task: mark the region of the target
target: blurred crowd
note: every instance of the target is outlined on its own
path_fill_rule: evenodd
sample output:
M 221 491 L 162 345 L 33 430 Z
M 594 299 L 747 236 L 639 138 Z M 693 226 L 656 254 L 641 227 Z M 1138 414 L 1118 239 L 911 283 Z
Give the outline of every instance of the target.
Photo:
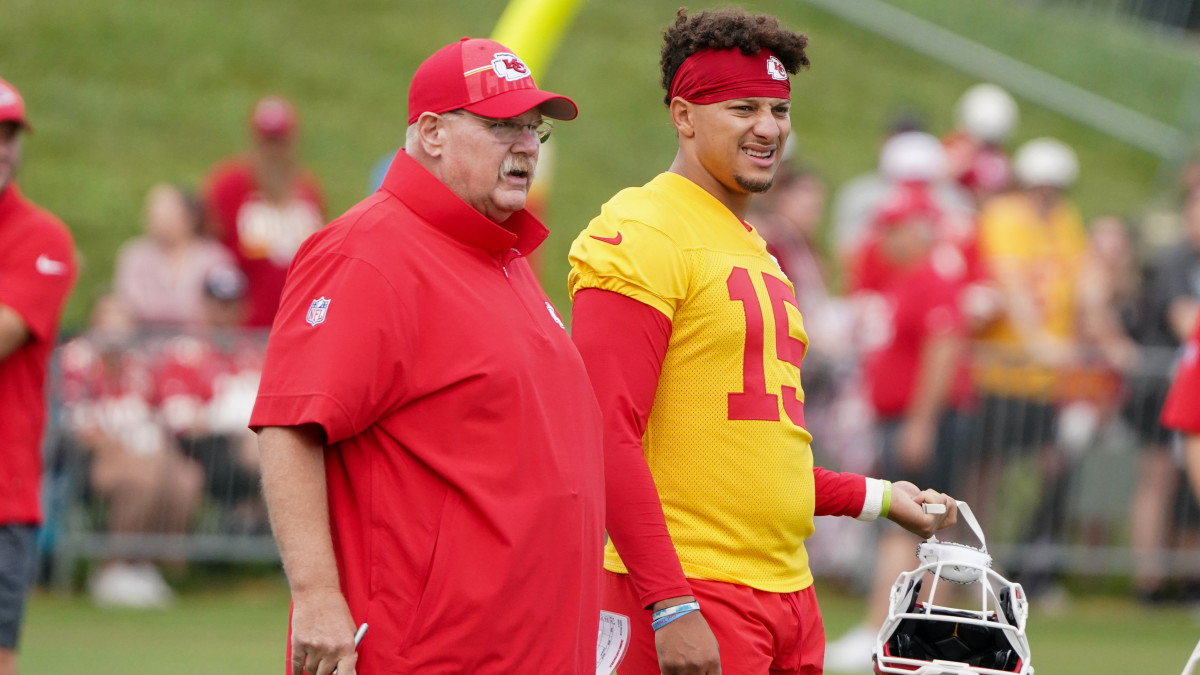
M 1124 419 L 1143 448 L 1130 520 L 1137 596 L 1152 603 L 1168 596 L 1160 554 L 1172 539 L 1174 506 L 1181 473 L 1167 433 L 1158 423 L 1174 353 L 1196 321 L 1200 299 L 1200 162 L 1186 168 L 1173 236 L 1143 242 L 1137 223 L 1118 213 L 1085 222 L 1069 194 L 1082 170 L 1074 151 L 1058 139 L 1038 138 L 1014 147 L 1020 121 L 1016 101 L 1000 87 L 982 83 L 965 92 L 957 104 L 953 130 L 928 130 L 919 110 L 896 111 L 880 140 L 873 169 L 831 190 L 817 169 L 791 156 L 770 191 L 755 200 L 750 218 L 794 286 L 810 342 L 803 375 L 817 461 L 837 468 L 902 479 L 968 498 L 986 524 L 1005 464 L 1018 457 L 1037 466 L 1036 503 L 1021 534 L 1026 545 L 1056 541 L 1063 533 L 1063 499 L 1077 459 L 1109 420 Z M 298 113 L 289 101 L 269 96 L 256 103 L 249 117 L 250 149 L 213 167 L 198 196 L 180 185 L 156 184 L 145 195 L 144 233 L 119 249 L 111 292 L 95 303 L 88 330 L 61 347 L 58 394 L 65 442 L 82 461 L 87 493 L 103 504 L 102 521 L 114 544 L 112 554 L 89 579 L 97 603 L 159 607 L 171 599 L 158 569 L 171 555 L 130 546 L 141 535 L 185 535 L 207 503 L 217 503 L 225 531 L 265 532 L 253 435 L 247 429 L 265 342 L 289 263 L 305 238 L 328 220 L 319 183 L 297 158 Z M 844 653 L 860 659 L 886 611 L 886 590 L 912 557 L 910 536 L 881 525 L 870 609 L 861 626 L 828 649 L 831 668 L 863 665 L 837 661 Z M 1054 561 L 1025 568 L 1023 581 L 1034 594 L 1054 587 Z
M 247 427 L 259 379 L 267 329 L 273 319 L 289 264 L 304 240 L 327 221 L 320 184 L 297 160 L 298 113 L 288 100 L 271 96 L 256 102 L 249 117 L 250 147 L 246 153 L 222 161 L 210 171 L 200 196 L 179 185 L 159 184 L 147 191 L 144 210 L 144 234 L 125 243 L 117 253 L 111 290 L 94 304 L 87 330 L 60 347 L 57 395 L 68 454 L 81 459 L 86 493 L 101 504 L 99 519 L 109 535 L 111 555 L 94 570 L 88 583 L 95 602 L 147 608 L 170 603 L 172 593 L 160 574 L 159 564 L 182 552 L 138 545 L 146 536 L 186 535 L 206 500 L 219 506 L 222 532 L 266 534 L 268 527 L 258 488 L 258 456 L 254 435 Z

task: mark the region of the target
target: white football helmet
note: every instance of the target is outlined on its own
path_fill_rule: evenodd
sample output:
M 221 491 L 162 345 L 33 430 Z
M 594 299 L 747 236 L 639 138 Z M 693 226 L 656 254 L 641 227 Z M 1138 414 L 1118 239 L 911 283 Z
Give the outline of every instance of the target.
M 876 674 L 931 675 L 1034 675 L 1026 627 L 1029 608 L 1022 585 L 1009 581 L 993 570 L 982 532 L 968 505 L 959 501 L 959 514 L 980 540 L 981 548 L 938 540 L 933 536 L 918 546 L 919 567 L 900 575 L 892 589 L 888 616 L 877 637 L 874 657 Z M 974 585 L 965 592 L 979 600 L 979 609 L 958 609 L 935 604 L 939 587 L 943 581 Z M 933 578 L 928 602 L 917 602 L 926 573 Z
M 955 111 L 958 125 L 969 137 L 977 141 L 999 145 L 1007 141 L 1012 135 L 1019 121 L 1019 110 L 1016 102 L 1007 91 L 995 84 L 983 83 L 969 88 L 958 100 Z
M 1074 184 L 1079 174 L 1079 164 L 1075 153 L 1067 144 L 1052 138 L 1038 138 L 1027 142 L 1018 149 L 1014 157 L 1014 171 L 1019 182 L 1026 187 L 1052 187 L 1066 190 Z

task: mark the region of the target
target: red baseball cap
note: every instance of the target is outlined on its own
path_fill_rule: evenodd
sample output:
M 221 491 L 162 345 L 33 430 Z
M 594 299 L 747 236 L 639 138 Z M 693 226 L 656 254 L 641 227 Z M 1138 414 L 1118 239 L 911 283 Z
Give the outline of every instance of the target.
M 537 107 L 545 116 L 561 120 L 573 120 L 578 114 L 577 106 L 570 98 L 538 89 L 526 64 L 506 47 L 492 40 L 464 37 L 459 41 L 439 49 L 421 64 L 414 75 L 409 92 L 409 124 L 414 123 L 423 112 L 441 113 L 462 108 L 484 117 L 505 118 L 517 116 Z
M 285 98 L 278 96 L 268 96 L 261 99 L 255 104 L 250 117 L 250 124 L 253 131 L 259 136 L 265 138 L 286 138 L 292 135 L 298 125 L 298 116 L 292 103 Z
M 28 131 L 32 130 L 26 119 L 25 105 L 22 97 L 15 87 L 3 79 L 0 79 L 0 123 L 7 122 L 15 122 Z
M 874 217 L 874 222 L 877 227 L 888 228 L 903 224 L 914 219 L 924 219 L 935 223 L 940 221 L 942 214 L 941 209 L 936 205 L 925 184 L 914 182 L 900 185 L 877 210 Z

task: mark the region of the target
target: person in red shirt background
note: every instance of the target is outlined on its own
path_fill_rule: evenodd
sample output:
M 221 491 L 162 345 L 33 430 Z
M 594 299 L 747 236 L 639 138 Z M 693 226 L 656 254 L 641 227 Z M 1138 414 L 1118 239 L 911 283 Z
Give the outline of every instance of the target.
M 318 179 L 300 165 L 296 155 L 299 120 L 293 104 L 281 97 L 269 96 L 257 102 L 249 116 L 253 142 L 249 153 L 222 161 L 211 172 L 207 182 L 205 204 L 212 234 L 230 250 L 248 281 L 249 307 L 244 326 L 260 328 L 270 327 L 276 311 L 287 270 L 301 243 L 325 223 L 325 205 Z
M 954 492 L 954 453 L 968 433 L 966 410 L 972 397 L 966 355 L 969 328 L 961 306 L 972 277 L 969 263 L 960 245 L 943 234 L 942 213 L 924 191 L 900 186 L 876 214 L 873 231 L 851 279 L 854 302 L 861 309 L 865 378 L 879 441 L 879 473 L 945 492 Z M 869 670 L 875 637 L 887 614 L 890 590 L 898 574 L 910 568 L 915 543 L 913 537 L 897 527 L 885 524 L 880 535 L 867 613 L 862 623 L 830 646 L 826 654 L 826 668 L 841 671 Z
M 70 232 L 56 217 L 25 199 L 14 182 L 21 156 L 22 133 L 29 131 L 23 98 L 13 86 L 0 78 L 0 407 L 5 419 L 0 425 L 0 554 L 0 675 L 16 674 L 16 648 L 25 599 L 32 581 L 35 531 L 42 521 L 40 490 L 42 467 L 41 443 L 46 416 L 45 393 L 49 361 L 56 342 L 62 309 L 77 276 L 74 242 Z
M 201 330 L 175 336 L 166 341 L 156 367 L 164 422 L 183 454 L 197 461 L 205 470 L 205 489 L 219 503 L 233 504 L 233 508 L 224 514 L 229 528 L 239 532 L 254 532 L 266 527 L 266 513 L 260 497 L 259 453 L 255 434 L 247 428 L 261 374 L 265 335 L 236 329 L 245 313 L 246 282 L 244 275 L 233 266 L 212 268 L 203 281 Z

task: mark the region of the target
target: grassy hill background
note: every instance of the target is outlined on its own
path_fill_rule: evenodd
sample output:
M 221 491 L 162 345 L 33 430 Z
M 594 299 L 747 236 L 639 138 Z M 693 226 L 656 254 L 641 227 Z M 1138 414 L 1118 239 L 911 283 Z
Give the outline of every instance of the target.
M 463 35 L 489 35 L 503 7 L 503 0 L 443 0 L 437 3 L 364 0 L 342 3 L 313 0 L 9 0 L 0 27 L 0 76 L 16 84 L 25 96 L 36 132 L 26 140 L 21 185 L 26 194 L 62 217 L 73 230 L 84 259 L 83 277 L 67 308 L 67 328 L 81 327 L 91 302 L 107 288 L 119 243 L 139 232 L 143 194 L 158 180 L 198 185 L 213 162 L 244 147 L 246 111 L 262 93 L 282 93 L 295 100 L 303 117 L 303 155 L 324 182 L 333 216 L 364 196 L 370 165 L 402 142 L 408 82 L 417 64 L 435 49 Z M 584 6 L 552 65 L 538 78 L 541 85 L 575 97 L 583 115 L 555 130 L 556 174 L 548 221 L 554 231 L 545 251 L 545 285 L 555 303 L 565 308 L 566 248 L 604 200 L 621 187 L 644 182 L 667 166 L 674 152 L 674 136 L 663 110 L 657 72 L 659 34 L 681 0 L 593 0 Z M 800 158 L 821 170 L 832 187 L 873 166 L 880 131 L 890 112 L 902 104 L 922 109 L 936 134 L 951 128 L 953 102 L 975 80 L 951 68 L 905 50 L 799 1 L 742 2 L 753 10 L 773 12 L 810 36 L 813 67 L 794 81 L 793 134 Z M 893 4 L 1168 124 L 1181 124 L 1195 93 L 1198 59 L 1191 48 L 1143 28 L 1121 25 L 1071 9 L 995 0 L 949 3 L 932 0 L 892 0 Z M 1024 101 L 1018 141 L 1050 134 L 1072 143 L 1081 158 L 1082 176 L 1074 195 L 1088 214 L 1136 211 L 1164 186 L 1158 159 Z

